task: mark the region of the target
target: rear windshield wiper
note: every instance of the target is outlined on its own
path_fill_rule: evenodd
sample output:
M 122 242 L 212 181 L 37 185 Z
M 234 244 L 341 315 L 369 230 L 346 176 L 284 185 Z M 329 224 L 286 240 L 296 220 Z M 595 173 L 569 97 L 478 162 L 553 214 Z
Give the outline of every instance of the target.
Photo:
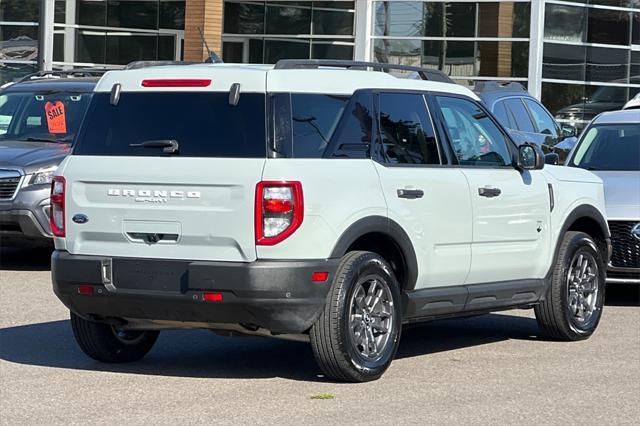
M 177 153 L 179 149 L 178 141 L 174 140 L 149 140 L 141 143 L 135 144 L 129 144 L 129 147 L 157 148 L 163 148 L 163 152 L 168 153 Z
M 66 138 L 62 139 L 43 138 L 37 137 L 26 137 L 28 138 L 20 139 L 21 141 L 38 142 L 59 143 L 69 143 L 70 141 L 71 140 Z

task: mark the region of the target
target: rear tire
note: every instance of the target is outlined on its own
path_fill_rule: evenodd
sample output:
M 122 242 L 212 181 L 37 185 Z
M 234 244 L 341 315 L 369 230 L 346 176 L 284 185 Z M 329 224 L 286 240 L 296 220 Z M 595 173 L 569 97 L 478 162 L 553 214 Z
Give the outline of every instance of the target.
M 310 331 L 310 340 L 315 359 L 326 376 L 340 381 L 355 382 L 363 382 L 378 379 L 387 369 L 394 357 L 398 347 L 401 331 L 401 302 L 399 286 L 390 267 L 383 258 L 371 252 L 358 251 L 346 254 L 341 261 L 330 289 L 326 305 L 319 318 Z
M 595 331 L 601 318 L 604 301 L 605 285 L 605 267 L 602 255 L 598 250 L 595 241 L 588 235 L 581 232 L 568 231 L 563 237 L 544 301 L 535 307 L 536 318 L 545 336 L 555 340 L 570 341 L 582 340 L 587 338 Z
M 144 357 L 154 345 L 159 335 L 159 331 L 126 331 L 120 330 L 109 324 L 95 322 L 83 319 L 72 312 L 70 318 L 75 339 L 84 353 L 95 360 L 107 363 L 123 363 L 137 361 Z

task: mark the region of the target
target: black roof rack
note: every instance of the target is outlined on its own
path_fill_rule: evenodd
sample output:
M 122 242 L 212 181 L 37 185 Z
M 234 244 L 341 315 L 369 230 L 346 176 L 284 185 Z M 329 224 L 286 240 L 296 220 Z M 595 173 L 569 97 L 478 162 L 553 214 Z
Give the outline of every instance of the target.
M 522 84 L 518 82 L 510 81 L 478 81 L 475 85 L 474 92 L 478 93 L 482 93 L 494 91 L 509 91 L 526 92 L 526 90 Z
M 27 75 L 15 82 L 19 83 L 27 81 L 51 78 L 80 77 L 99 77 L 109 70 L 105 68 L 84 68 L 80 69 L 58 70 L 41 71 Z
M 124 67 L 125 70 L 131 70 L 157 66 L 183 65 L 202 64 L 204 62 L 186 61 L 178 61 L 163 60 L 159 61 L 137 61 L 131 62 Z
M 321 67 L 340 68 L 345 68 L 349 70 L 366 70 L 371 69 L 375 71 L 396 70 L 414 72 L 423 80 L 451 83 L 455 84 L 451 78 L 441 71 L 433 69 L 402 65 L 359 61 L 339 60 L 298 59 L 284 59 L 279 61 L 275 64 L 274 69 L 316 69 Z

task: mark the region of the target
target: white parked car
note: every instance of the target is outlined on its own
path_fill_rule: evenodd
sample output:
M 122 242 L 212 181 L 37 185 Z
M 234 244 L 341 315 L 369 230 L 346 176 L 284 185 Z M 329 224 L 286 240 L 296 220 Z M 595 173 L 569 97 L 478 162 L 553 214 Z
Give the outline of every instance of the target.
M 88 356 L 108 363 L 140 360 L 151 348 L 162 328 L 206 328 L 221 332 L 309 340 L 319 366 L 331 378 L 347 381 L 366 381 L 381 377 L 397 351 L 402 324 L 455 316 L 465 316 L 512 308 L 534 308 L 544 334 L 558 340 L 579 340 L 591 336 L 601 319 L 610 234 L 606 223 L 602 181 L 589 170 L 544 165 L 541 149 L 527 144 L 517 147 L 475 94 L 462 86 L 429 79 L 433 72 L 404 67 L 347 62 L 289 60 L 272 66 L 220 64 L 167 66 L 108 72 L 98 84 L 72 154 L 61 165 L 52 187 L 52 224 L 56 247 L 52 262 L 54 292 L 69 307 L 76 341 Z M 380 71 L 382 67 L 415 71 L 425 80 L 403 79 Z

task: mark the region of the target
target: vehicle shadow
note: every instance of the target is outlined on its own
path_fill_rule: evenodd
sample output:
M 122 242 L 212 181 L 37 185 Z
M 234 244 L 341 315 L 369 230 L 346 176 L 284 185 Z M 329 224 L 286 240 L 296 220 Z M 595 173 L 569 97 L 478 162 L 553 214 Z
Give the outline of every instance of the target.
M 0 241 L 0 270 L 27 271 L 46 271 L 50 270 L 51 261 L 52 247 L 42 246 L 35 247 L 21 246 L 10 246 L 4 245 L 4 241 Z
M 0 359 L 14 363 L 59 368 L 150 375 L 205 378 L 222 378 L 251 379 L 281 377 L 294 380 L 315 381 L 325 381 L 314 361 L 310 346 L 304 343 L 254 337 L 231 338 L 218 336 L 206 330 L 179 330 L 162 332 L 156 345 L 142 361 L 128 364 L 103 364 L 90 359 L 81 352 L 74 341 L 69 321 L 62 320 L 0 329 Z M 539 331 L 534 319 L 517 316 L 490 314 L 475 318 L 438 321 L 407 328 L 404 332 L 396 358 L 414 357 L 512 339 L 530 339 Z

